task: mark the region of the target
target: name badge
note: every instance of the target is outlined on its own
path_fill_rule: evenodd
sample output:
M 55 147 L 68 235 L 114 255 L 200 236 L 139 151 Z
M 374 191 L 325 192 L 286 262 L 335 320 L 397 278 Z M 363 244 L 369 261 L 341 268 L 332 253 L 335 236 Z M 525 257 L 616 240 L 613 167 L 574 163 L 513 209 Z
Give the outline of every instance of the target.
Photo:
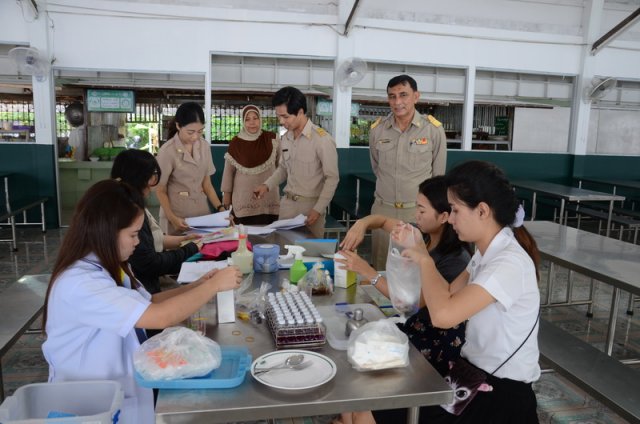
M 185 191 L 180 191 L 182 192 L 177 193 L 181 196 L 187 197 L 189 196 L 189 192 Z

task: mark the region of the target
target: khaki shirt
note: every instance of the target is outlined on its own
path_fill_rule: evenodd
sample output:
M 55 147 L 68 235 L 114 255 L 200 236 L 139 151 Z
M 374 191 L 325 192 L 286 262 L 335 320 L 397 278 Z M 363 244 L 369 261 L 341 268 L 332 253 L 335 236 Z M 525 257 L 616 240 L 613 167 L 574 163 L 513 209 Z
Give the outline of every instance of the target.
M 424 116 L 415 111 L 413 120 L 407 129 L 402 133 L 396 125 L 393 113 L 372 123 L 369 139 L 371 166 L 376 177 L 376 196 L 386 202 L 393 203 L 397 202 L 408 203 L 416 201 L 419 184 L 426 179 L 436 175 L 441 175 L 445 173 L 446 161 L 446 135 L 441 123 L 431 116 Z
M 311 198 L 318 198 L 313 208 L 319 213 L 324 214 L 328 205 L 331 201 L 335 192 L 339 179 L 336 144 L 332 136 L 323 129 L 308 120 L 298 139 L 294 139 L 293 131 L 289 131 L 283 135 L 279 148 L 281 160 L 275 172 L 265 182 L 270 191 L 278 190 L 278 186 L 286 180 L 285 193 Z
M 201 139 L 194 143 L 192 154 L 188 154 L 177 133 L 173 138 L 167 141 L 159 150 L 157 160 L 161 170 L 161 178 L 158 184 L 166 186 L 168 196 L 173 212 L 177 215 L 184 218 L 204 215 L 210 213 L 206 194 L 203 189 L 203 181 L 205 177 L 211 176 L 215 173 L 210 146 L 206 140 Z M 168 231 L 164 226 L 166 222 L 166 216 L 161 207 L 160 215 L 161 221 L 160 223 L 164 231 Z

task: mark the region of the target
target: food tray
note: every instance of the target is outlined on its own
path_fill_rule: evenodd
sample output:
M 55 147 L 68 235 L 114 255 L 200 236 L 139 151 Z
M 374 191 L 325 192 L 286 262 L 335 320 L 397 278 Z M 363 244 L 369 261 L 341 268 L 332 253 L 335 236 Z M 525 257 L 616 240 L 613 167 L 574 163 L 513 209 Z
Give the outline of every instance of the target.
M 210 373 L 204 376 L 185 379 L 165 380 L 146 380 L 136 371 L 135 378 L 139 386 L 150 388 L 167 389 L 200 389 L 223 388 L 231 388 L 239 385 L 244 381 L 247 371 L 249 371 L 252 361 L 252 357 L 247 348 L 242 346 L 221 346 L 222 360 L 220 367 L 214 370 Z

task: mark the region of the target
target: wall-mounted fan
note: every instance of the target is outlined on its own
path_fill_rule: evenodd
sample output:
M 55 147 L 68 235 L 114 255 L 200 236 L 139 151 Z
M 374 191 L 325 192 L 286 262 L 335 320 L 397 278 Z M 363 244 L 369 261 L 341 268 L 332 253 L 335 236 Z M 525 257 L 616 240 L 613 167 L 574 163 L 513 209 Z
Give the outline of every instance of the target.
M 41 82 L 46 80 L 49 72 L 49 64 L 42 56 L 36 48 L 28 47 L 15 47 L 8 52 L 9 57 L 16 63 L 19 73 L 34 76 L 36 80 Z
M 357 58 L 349 58 L 340 65 L 337 72 L 337 77 L 338 85 L 342 88 L 352 87 L 358 83 L 364 78 L 367 71 L 367 63 L 363 59 Z
M 617 80 L 613 78 L 609 77 L 607 78 L 594 78 L 591 83 L 585 88 L 584 97 L 587 102 L 601 99 L 607 95 L 617 84 Z

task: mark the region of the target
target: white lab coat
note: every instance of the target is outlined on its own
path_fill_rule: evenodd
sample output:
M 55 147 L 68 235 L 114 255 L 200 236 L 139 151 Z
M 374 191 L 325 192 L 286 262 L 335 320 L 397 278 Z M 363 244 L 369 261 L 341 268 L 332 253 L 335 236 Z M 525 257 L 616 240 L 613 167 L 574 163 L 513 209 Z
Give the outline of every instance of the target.
M 72 265 L 59 275 L 52 288 L 48 304 L 47 339 L 41 348 L 49 365 L 49 382 L 80 380 L 114 380 L 120 382 L 124 390 L 125 398 L 120 417 L 120 423 L 150 424 L 155 422 L 152 390 L 137 386 L 134 379 L 133 353 L 140 345 L 134 328 L 135 324 L 150 304 L 151 295 L 141 286 L 136 290 L 131 290 L 129 278 L 125 276 L 125 287 L 117 286 L 107 271 L 103 269 L 95 255 L 91 254 Z

